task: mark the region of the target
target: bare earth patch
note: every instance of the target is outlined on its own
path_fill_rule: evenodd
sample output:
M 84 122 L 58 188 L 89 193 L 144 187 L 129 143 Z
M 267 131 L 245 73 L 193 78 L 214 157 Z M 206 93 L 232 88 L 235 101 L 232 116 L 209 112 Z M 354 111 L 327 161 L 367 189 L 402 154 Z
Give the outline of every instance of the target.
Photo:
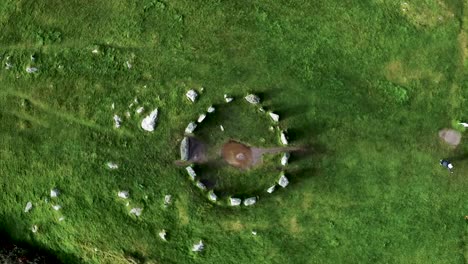
M 462 137 L 461 133 L 455 130 L 451 129 L 444 129 L 440 131 L 439 132 L 439 137 L 443 140 L 450 145 L 455 147 L 459 145 Z

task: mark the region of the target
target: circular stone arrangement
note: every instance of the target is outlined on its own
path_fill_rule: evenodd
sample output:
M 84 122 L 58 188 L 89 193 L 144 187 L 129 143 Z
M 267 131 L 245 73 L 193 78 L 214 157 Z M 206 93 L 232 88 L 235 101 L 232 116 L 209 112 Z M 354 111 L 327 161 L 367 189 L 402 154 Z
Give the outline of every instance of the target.
M 207 116 L 215 112 L 215 108 L 211 105 L 204 114 L 199 115 L 197 121 L 193 121 L 188 124 L 185 130 L 184 137 L 180 143 L 181 163 L 191 164 L 185 167 L 185 169 L 190 179 L 198 189 L 204 192 L 206 197 L 212 202 L 219 205 L 240 206 L 243 201 L 244 206 L 250 206 L 255 204 L 258 200 L 258 196 L 251 196 L 243 200 L 234 194 L 229 195 L 227 201 L 219 199 L 217 194 L 212 190 L 208 190 L 207 186 L 199 179 L 193 165 L 207 162 L 204 144 L 194 137 L 196 128 L 200 125 Z M 230 140 L 222 146 L 220 153 L 225 163 L 241 170 L 246 170 L 256 165 L 261 162 L 263 154 L 268 153 L 283 153 L 280 161 L 282 167 L 287 166 L 292 148 L 282 147 L 267 149 L 250 147 L 234 140 Z M 249 94 L 243 98 L 250 104 L 258 108 L 260 113 L 267 113 L 275 126 L 269 129 L 279 131 L 279 140 L 283 146 L 289 145 L 285 130 L 279 129 L 279 115 L 270 111 L 267 112 L 260 104 L 260 98 L 254 94 Z M 277 185 L 284 188 L 290 183 L 285 174 L 283 168 L 277 179 L 270 187 L 266 189 L 266 193 L 273 193 Z M 195 102 L 197 97 L 196 93 L 191 92 L 192 90 L 187 93 L 187 97 L 191 102 Z M 234 98 L 224 94 L 226 104 L 232 102 Z M 224 132 L 224 128 L 221 124 L 220 129 Z

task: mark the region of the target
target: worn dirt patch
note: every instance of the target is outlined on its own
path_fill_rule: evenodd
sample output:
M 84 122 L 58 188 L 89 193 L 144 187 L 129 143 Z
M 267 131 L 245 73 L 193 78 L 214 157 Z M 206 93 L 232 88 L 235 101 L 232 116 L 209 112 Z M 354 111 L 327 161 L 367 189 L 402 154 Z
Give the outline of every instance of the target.
M 466 32 L 462 30 L 458 35 L 458 42 L 461 53 L 460 55 L 461 57 L 461 65 L 464 65 L 464 63 L 468 55 L 468 40 Z
M 177 200 L 175 204 L 177 209 L 180 222 L 182 225 L 186 225 L 189 223 L 188 204 L 181 201 L 187 201 L 188 198 L 185 196 Z
M 439 131 L 439 137 L 443 140 L 448 144 L 455 147 L 459 145 L 461 141 L 461 137 L 462 137 L 461 133 L 455 130 L 451 129 L 444 129 Z
M 226 221 L 222 223 L 222 225 L 225 230 L 236 231 L 240 231 L 245 229 L 245 227 L 241 222 L 240 220 L 235 220 L 237 221 Z
M 298 224 L 296 215 L 289 220 L 289 229 L 291 233 L 298 233 L 302 232 L 302 227 Z
M 384 69 L 384 74 L 387 79 L 388 80 L 397 84 L 406 85 L 410 80 L 429 79 L 436 83 L 438 83 L 442 80 L 443 76 L 441 73 L 428 70 L 412 69 L 405 65 L 399 60 L 393 60 L 386 65 Z

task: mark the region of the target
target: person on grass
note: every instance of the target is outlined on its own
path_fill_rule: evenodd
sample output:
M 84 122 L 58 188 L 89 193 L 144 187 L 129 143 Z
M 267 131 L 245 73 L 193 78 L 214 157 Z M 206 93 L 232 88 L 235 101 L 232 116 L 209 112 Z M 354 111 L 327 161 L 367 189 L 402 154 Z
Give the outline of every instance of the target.
M 441 161 L 440 159 L 440 164 L 444 167 L 448 169 L 451 173 L 453 173 L 452 168 L 453 170 L 453 166 L 451 162 L 447 160 L 443 159 Z

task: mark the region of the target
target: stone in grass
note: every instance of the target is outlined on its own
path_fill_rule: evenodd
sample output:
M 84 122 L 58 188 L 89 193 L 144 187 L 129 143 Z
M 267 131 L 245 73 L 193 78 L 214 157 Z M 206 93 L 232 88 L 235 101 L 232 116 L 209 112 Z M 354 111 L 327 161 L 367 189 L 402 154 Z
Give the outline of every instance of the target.
M 144 107 L 140 107 L 136 109 L 136 113 L 139 114 L 140 114 L 144 111 Z
M 165 195 L 164 202 L 165 206 L 170 205 L 172 202 L 172 196 L 170 195 Z
M 260 99 L 257 95 L 251 94 L 250 94 L 246 96 L 245 99 L 248 102 L 252 104 L 256 104 L 260 103 Z
M 60 193 L 58 189 L 55 188 L 50 191 L 50 196 L 51 198 L 55 198 L 58 197 L 58 196 Z
M 256 236 L 257 235 L 257 231 L 253 230 L 252 229 L 252 233 L 251 231 L 252 235 Z
M 164 229 L 159 232 L 159 236 L 162 240 L 167 241 L 166 238 L 167 233 Z
M 133 208 L 130 210 L 130 214 L 134 214 L 136 216 L 141 216 L 142 212 L 143 209 L 141 208 Z
M 129 197 L 129 192 L 127 191 L 119 191 L 118 193 L 118 197 L 119 197 L 123 199 L 128 199 Z
M 186 96 L 191 102 L 195 102 L 198 96 L 197 92 L 196 91 L 192 89 L 193 90 L 189 90 L 186 94 Z
M 27 213 L 31 210 L 33 206 L 31 202 L 29 202 L 31 201 L 27 202 L 26 207 L 25 206 L 24 212 Z
M 283 145 L 288 145 L 288 141 L 287 139 L 284 131 L 282 131 L 280 135 L 280 140 Z
M 59 218 L 58 221 L 60 222 L 65 220 L 65 216 L 64 218 L 63 216 Z
M 192 250 L 194 252 L 199 252 L 203 250 L 204 249 L 204 245 L 202 241 L 200 240 L 198 243 L 193 245 Z
M 186 169 L 188 173 L 188 174 L 192 180 L 195 180 L 196 174 L 193 168 L 189 166 L 187 167 L 186 168 Z
M 186 161 L 188 161 L 189 157 L 190 145 L 190 139 L 188 137 L 184 137 L 182 141 L 181 140 L 180 150 L 181 160 Z
M 250 206 L 255 204 L 257 200 L 256 197 L 251 197 L 246 199 L 245 199 L 243 203 L 244 203 L 244 206 Z
M 226 94 L 224 94 L 224 98 L 227 104 L 228 103 L 229 103 L 233 101 L 233 98 L 229 96 Z
M 230 205 L 233 206 L 238 206 L 241 204 L 242 200 L 239 198 L 232 198 L 228 199 L 230 200 Z
M 276 186 L 274 185 L 270 187 L 267 189 L 268 194 L 269 193 L 273 193 L 275 190 Z
M 113 118 L 114 122 L 114 126 L 117 128 L 120 128 L 122 121 L 122 120 L 118 115 L 114 115 Z
M 197 126 L 198 125 L 194 122 L 190 122 L 187 126 L 185 130 L 185 133 L 188 134 L 192 134 L 196 128 Z
M 285 173 L 282 173 L 279 179 L 278 183 L 281 187 L 285 188 L 289 183 L 289 181 L 285 175 L 283 174 Z
M 107 164 L 106 164 L 109 169 L 113 170 L 118 169 L 118 165 L 116 163 L 112 162 L 107 162 Z
M 37 225 L 33 225 L 31 229 L 32 232 L 35 233 L 38 231 L 38 226 Z
M 202 182 L 198 181 L 197 180 L 196 185 L 197 187 L 202 190 L 206 190 L 206 187 Z
M 158 108 L 155 108 L 150 114 L 143 119 L 141 123 L 141 127 L 146 131 L 150 132 L 154 131 L 154 129 L 158 116 Z
M 208 113 L 211 113 L 215 112 L 215 108 L 212 106 L 210 106 L 207 110 Z
M 59 205 L 53 205 L 52 207 L 55 211 L 59 211 L 62 207 Z
M 282 166 L 286 166 L 288 163 L 290 157 L 290 153 L 286 153 L 288 152 L 284 153 L 283 154 L 281 158 L 281 164 Z
M 211 190 L 208 194 L 208 196 L 209 200 L 214 202 L 217 201 L 217 195 Z
M 225 131 L 224 127 L 221 125 L 220 124 L 220 129 L 223 133 Z
M 39 70 L 35 67 L 27 67 L 26 70 L 27 73 L 34 73 L 38 71 Z
M 270 112 L 269 115 L 271 119 L 275 122 L 279 122 L 279 115 L 272 112 Z
M 199 123 L 204 122 L 202 121 L 206 118 L 206 114 L 202 114 L 198 117 L 197 122 Z

